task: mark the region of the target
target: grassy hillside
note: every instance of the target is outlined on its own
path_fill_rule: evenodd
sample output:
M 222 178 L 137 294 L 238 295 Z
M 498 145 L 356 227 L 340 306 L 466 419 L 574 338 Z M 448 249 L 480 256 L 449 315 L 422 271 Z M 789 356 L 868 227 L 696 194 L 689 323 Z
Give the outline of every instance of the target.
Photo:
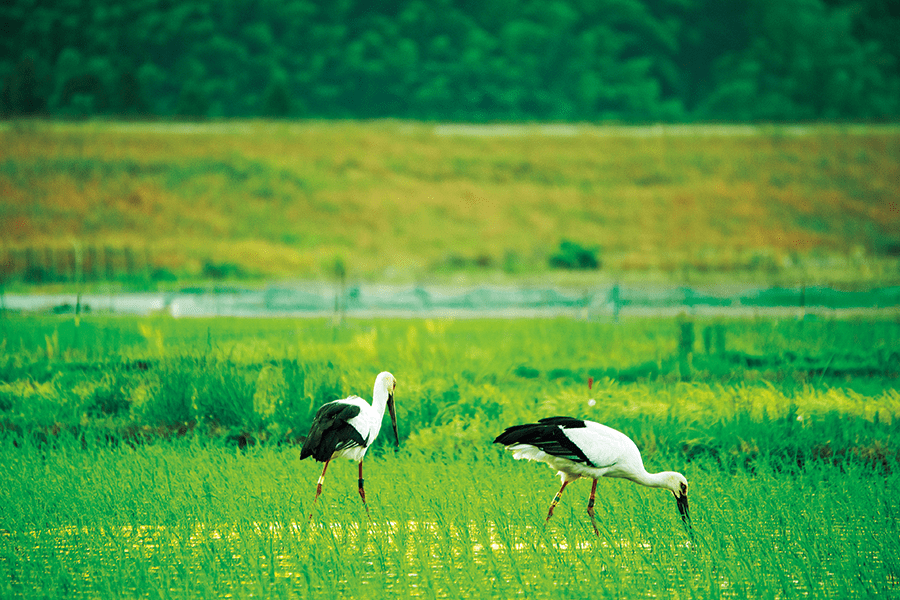
M 883 282 L 899 279 L 896 254 L 900 251 L 900 131 L 896 128 L 711 128 L 500 128 L 491 135 L 471 135 L 431 125 L 399 122 L 160 124 L 26 122 L 0 127 L 0 252 L 8 281 L 27 279 L 46 282 L 88 275 L 152 280 L 195 278 L 307 278 L 333 275 L 339 262 L 353 278 L 411 280 L 457 273 L 479 274 L 546 275 L 562 241 L 569 240 L 597 255 L 601 277 L 677 278 L 721 275 L 730 279 Z

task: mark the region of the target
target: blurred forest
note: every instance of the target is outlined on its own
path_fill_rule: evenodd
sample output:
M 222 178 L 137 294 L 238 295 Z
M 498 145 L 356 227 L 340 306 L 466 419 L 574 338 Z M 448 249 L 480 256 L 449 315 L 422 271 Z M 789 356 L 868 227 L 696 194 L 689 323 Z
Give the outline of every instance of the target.
M 888 0 L 391 0 L 376 2 L 341 0 L 4 0 L 0 9 L 0 113 L 4 116 L 175 118 L 261 117 L 278 118 L 393 118 L 464 121 L 556 120 L 561 121 L 681 122 L 690 121 L 889 120 L 900 115 L 900 1 Z

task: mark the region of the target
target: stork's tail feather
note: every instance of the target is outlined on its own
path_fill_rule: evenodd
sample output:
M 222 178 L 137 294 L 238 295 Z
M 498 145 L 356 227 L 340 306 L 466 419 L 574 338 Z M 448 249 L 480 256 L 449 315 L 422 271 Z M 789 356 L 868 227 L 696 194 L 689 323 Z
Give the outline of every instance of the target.
M 301 460 L 311 456 L 323 463 L 324 459 L 320 459 L 316 454 L 317 449 L 321 446 L 321 431 L 314 430 L 310 430 L 310 434 L 303 439 L 300 457 Z
M 537 425 L 533 424 L 523 424 L 509 427 L 494 439 L 493 443 L 501 444 L 507 446 L 518 443 L 531 438 L 531 433 Z
M 333 444 L 321 443 L 319 441 L 311 442 L 312 436 L 309 437 L 301 450 L 300 459 L 302 460 L 310 456 L 319 462 L 325 462 L 332 458 L 336 449 Z
M 545 460 L 546 454 L 595 467 L 585 454 L 583 450 L 567 436 L 564 430 L 569 429 L 580 429 L 585 427 L 585 422 L 569 417 L 549 417 L 541 420 L 537 423 L 525 424 L 509 427 L 495 439 L 494 443 L 502 444 L 514 452 L 514 458 L 527 458 L 531 460 Z
M 537 423 L 522 424 L 508 427 L 505 431 L 495 438 L 494 442 L 508 446 L 514 444 L 520 443 L 533 444 L 535 440 L 539 440 L 547 436 L 548 432 L 556 432 L 557 428 L 585 428 L 585 421 L 566 416 L 553 416 L 539 419 Z

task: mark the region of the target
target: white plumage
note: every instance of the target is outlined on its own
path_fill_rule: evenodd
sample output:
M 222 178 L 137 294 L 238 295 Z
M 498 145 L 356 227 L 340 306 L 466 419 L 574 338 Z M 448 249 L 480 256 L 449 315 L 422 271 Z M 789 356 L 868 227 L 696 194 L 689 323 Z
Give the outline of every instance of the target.
M 596 422 L 575 419 L 570 417 L 550 417 L 533 424 L 518 425 L 508 428 L 493 441 L 504 445 L 512 452 L 514 458 L 544 462 L 557 471 L 562 484 L 548 510 L 547 521 L 551 517 L 565 487 L 582 476 L 594 479 L 587 509 L 594 531 L 599 534 L 594 518 L 594 505 L 597 481 L 600 477 L 612 477 L 628 479 L 645 486 L 669 489 L 675 496 L 679 513 L 686 525 L 691 524 L 687 496 L 688 485 L 685 477 L 680 473 L 669 471 L 650 474 L 644 467 L 639 449 L 628 436 L 612 428 Z

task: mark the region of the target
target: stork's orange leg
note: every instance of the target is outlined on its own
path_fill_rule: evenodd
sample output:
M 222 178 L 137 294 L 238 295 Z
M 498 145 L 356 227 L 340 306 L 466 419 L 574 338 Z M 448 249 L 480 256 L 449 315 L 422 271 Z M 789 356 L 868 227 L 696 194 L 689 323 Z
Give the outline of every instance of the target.
M 368 513 L 368 506 L 366 500 L 364 488 L 363 467 L 363 462 L 360 460 L 359 466 L 358 491 L 363 503 Z
M 318 498 L 321 494 L 324 481 L 325 474 L 330 463 L 330 459 L 325 462 L 323 470 L 318 480 L 316 494 L 314 499 L 313 506 L 314 507 Z M 313 516 L 311 512 L 309 519 L 311 520 Z
M 557 506 L 561 499 L 561 496 L 569 481 L 564 481 L 560 489 L 555 496 L 549 508 L 548 514 L 545 521 L 548 521 L 552 517 L 554 508 Z
M 594 509 L 595 498 L 597 483 L 597 479 L 594 479 L 593 482 L 589 500 L 587 507 L 587 512 L 590 517 L 591 521 L 595 534 L 595 535 L 599 536 L 599 532 L 595 522 Z

